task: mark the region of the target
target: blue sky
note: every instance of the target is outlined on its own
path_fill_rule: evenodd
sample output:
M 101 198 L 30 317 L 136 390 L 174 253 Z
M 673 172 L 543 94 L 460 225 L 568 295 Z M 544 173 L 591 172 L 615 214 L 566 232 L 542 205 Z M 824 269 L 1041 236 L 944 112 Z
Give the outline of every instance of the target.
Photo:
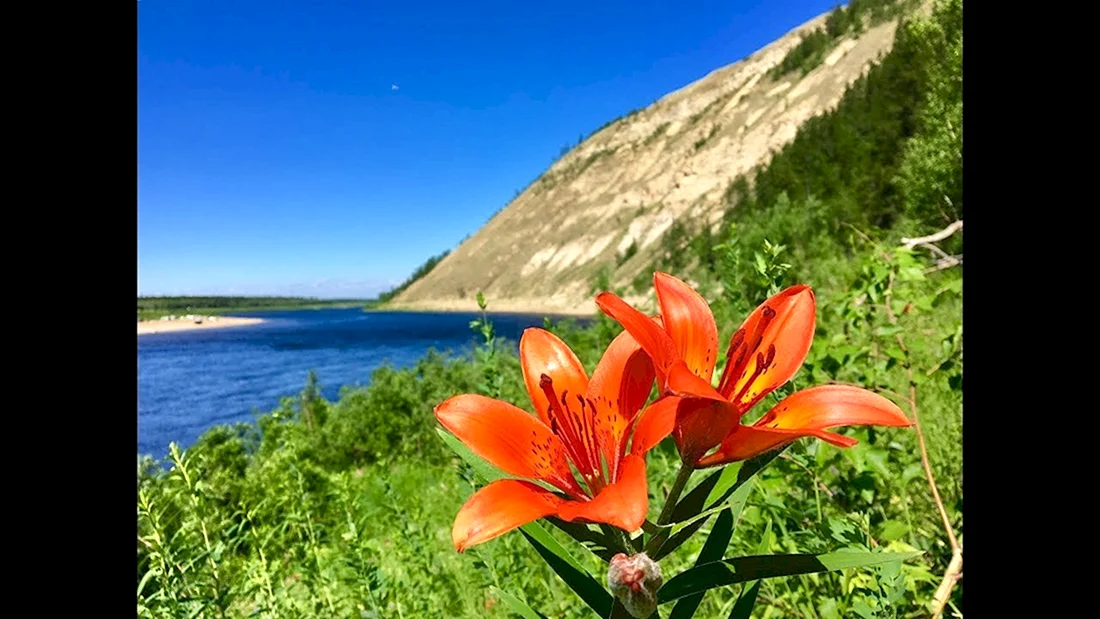
M 399 282 L 428 257 L 456 246 L 547 167 L 563 147 L 630 109 L 642 107 L 720 67 L 745 57 L 799 24 L 835 6 L 835 1 L 619 2 L 425 2 L 141 0 L 138 5 L 138 294 L 284 294 L 326 297 L 368 297 Z

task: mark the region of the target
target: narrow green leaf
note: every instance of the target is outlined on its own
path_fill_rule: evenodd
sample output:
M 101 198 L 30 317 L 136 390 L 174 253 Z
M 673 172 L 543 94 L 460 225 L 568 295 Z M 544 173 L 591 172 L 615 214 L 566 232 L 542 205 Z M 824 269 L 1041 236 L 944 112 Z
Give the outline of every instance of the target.
M 515 596 L 497 587 L 493 586 L 491 589 L 511 610 L 525 619 L 547 619 L 546 616 L 530 608 L 526 603 Z
M 482 480 L 487 483 L 501 479 L 509 478 L 510 476 L 501 471 L 476 455 L 457 438 L 442 428 L 437 428 L 437 432 L 448 446 L 463 460 L 471 466 Z
M 146 571 L 138 585 L 137 592 L 137 596 L 139 599 L 142 595 L 142 592 L 147 583 L 158 571 L 154 568 Z
M 546 529 L 536 522 L 522 526 L 520 530 L 554 554 L 570 565 L 576 570 L 588 574 L 587 570 L 555 539 L 554 539 Z
M 654 560 L 659 560 L 674 551 L 695 533 L 705 522 L 709 517 L 708 513 L 713 511 L 708 510 L 693 520 L 688 520 L 686 524 L 668 539 L 653 555 Z M 751 478 L 737 488 L 723 505 L 731 509 L 734 522 L 738 520 L 755 483 L 755 479 Z
M 766 525 L 765 530 L 759 541 L 757 548 L 757 554 L 763 555 L 770 549 L 772 529 L 772 521 L 769 519 Z
M 619 551 L 609 539 L 605 533 L 593 530 L 584 524 L 573 522 L 567 522 L 555 517 L 547 517 L 546 520 L 551 524 L 568 535 L 598 557 L 605 561 L 609 561 L 612 556 Z
M 760 579 L 833 571 L 857 567 L 863 567 L 904 560 L 917 556 L 921 552 L 893 553 L 838 551 L 819 555 L 803 554 L 785 554 L 746 556 L 726 559 L 691 568 L 670 579 L 658 592 L 659 603 L 665 603 L 717 587 Z
M 708 518 L 701 518 L 683 527 L 666 540 L 657 550 L 653 552 L 651 558 L 655 561 L 659 561 L 672 552 L 680 546 L 705 524 Z
M 733 508 L 735 519 L 739 516 L 752 489 L 755 479 L 750 479 L 746 483 L 742 484 L 722 502 L 712 505 L 697 515 L 680 522 L 667 525 L 674 529 L 690 524 L 699 518 L 705 518 L 718 513 L 727 508 Z
M 739 470 L 743 467 L 743 463 L 728 465 L 710 475 L 697 485 L 682 498 L 674 509 L 671 522 L 680 522 L 702 512 L 711 491 L 717 488 L 727 488 L 733 485 L 736 481 Z
M 762 581 L 758 580 L 752 583 L 747 589 L 742 591 L 728 619 L 751 619 L 751 613 L 756 601 Z
M 570 588 L 601 617 L 607 617 L 613 608 L 613 597 L 589 573 L 543 529 L 536 522 L 520 528 L 524 536 L 535 548 L 538 553 Z
M 719 515 L 712 530 L 694 565 L 698 566 L 721 560 L 731 539 L 734 525 L 734 517 L 730 508 L 726 508 Z M 705 591 L 700 593 L 683 598 L 675 605 L 668 619 L 689 619 L 694 616 L 705 595 Z
M 745 461 L 739 465 L 728 465 L 710 476 L 690 491 L 677 505 L 673 512 L 671 523 L 683 522 L 697 515 L 706 508 L 717 506 L 741 486 L 754 477 L 780 455 L 788 446 L 770 451 Z
M 728 619 L 751 619 L 751 614 L 756 602 L 762 580 L 745 582 Z M 764 555 L 771 545 L 772 522 L 769 518 L 765 530 L 761 537 L 757 546 L 757 554 Z

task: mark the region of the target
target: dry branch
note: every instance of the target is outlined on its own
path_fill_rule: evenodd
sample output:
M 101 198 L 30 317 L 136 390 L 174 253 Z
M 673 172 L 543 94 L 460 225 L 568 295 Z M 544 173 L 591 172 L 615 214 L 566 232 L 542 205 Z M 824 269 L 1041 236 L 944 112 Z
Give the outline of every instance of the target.
M 927 274 L 962 264 L 963 260 L 963 256 L 961 254 L 957 256 L 948 256 L 945 258 L 936 262 L 933 266 L 923 271 L 923 274 Z M 924 245 L 927 247 L 936 247 L 931 245 Z
M 937 619 L 942 615 L 943 611 L 949 600 L 952 591 L 956 583 L 962 576 L 961 570 L 962 566 L 962 551 L 961 548 L 953 552 L 953 557 L 937 590 L 933 597 L 932 619 Z
M 915 238 L 902 238 L 901 241 L 907 248 L 912 248 L 918 245 L 925 245 L 937 242 L 948 238 L 963 227 L 963 220 L 958 220 L 948 226 L 939 232 L 927 236 Z

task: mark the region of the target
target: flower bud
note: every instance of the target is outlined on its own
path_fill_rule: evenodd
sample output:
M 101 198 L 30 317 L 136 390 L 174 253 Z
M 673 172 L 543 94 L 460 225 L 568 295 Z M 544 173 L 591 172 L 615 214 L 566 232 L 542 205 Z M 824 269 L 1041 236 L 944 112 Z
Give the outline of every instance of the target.
M 657 591 L 662 584 L 663 580 L 660 566 L 643 552 L 629 557 L 621 552 L 613 556 L 610 562 L 608 574 L 608 586 L 613 594 L 633 617 L 640 619 L 648 617 L 657 609 Z

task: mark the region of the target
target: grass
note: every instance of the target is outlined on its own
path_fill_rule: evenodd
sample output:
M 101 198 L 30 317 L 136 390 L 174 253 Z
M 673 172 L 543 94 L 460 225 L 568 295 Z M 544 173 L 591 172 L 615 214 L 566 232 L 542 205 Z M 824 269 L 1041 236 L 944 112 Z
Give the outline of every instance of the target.
M 487 373 L 500 377 L 494 394 L 530 409 L 515 355 L 502 346 L 490 360 L 431 355 L 410 370 L 379 369 L 369 387 L 345 390 L 335 403 L 311 393 L 286 401 L 258 424 L 212 429 L 167 469 L 147 460 L 139 466 L 139 603 L 141 616 L 170 616 L 207 604 L 228 616 L 509 617 L 492 586 L 516 595 L 549 616 L 586 617 L 588 612 L 516 533 L 459 554 L 450 546 L 449 531 L 455 512 L 477 487 L 469 469 L 448 453 L 435 434 L 431 407 L 452 393 L 482 391 Z M 727 556 L 757 552 L 763 539 L 767 552 L 815 552 L 847 547 L 917 548 L 929 553 L 918 563 L 903 568 L 902 591 L 894 606 L 900 616 L 921 616 L 944 562 L 938 516 L 927 492 L 912 431 L 841 430 L 861 443 L 846 451 L 812 440 L 801 441 L 763 475 L 743 514 Z M 890 363 L 875 315 L 865 316 L 852 295 L 879 284 L 862 277 L 862 266 L 881 264 L 870 250 L 860 262 L 830 261 L 815 276 L 822 324 L 796 388 L 835 379 L 904 390 L 905 374 Z M 878 608 L 895 577 L 872 571 L 764 581 L 760 616 L 848 617 L 864 606 Z M 921 403 L 937 477 L 945 481 L 941 490 L 956 519 L 961 513 L 959 410 L 961 391 L 950 384 L 959 367 L 920 385 Z M 942 368 L 942 349 L 937 340 L 958 326 L 959 300 L 949 295 L 933 307 L 905 315 L 905 332 L 914 336 L 915 366 Z M 599 323 L 587 328 L 558 327 L 590 371 L 615 328 Z M 668 440 L 648 458 L 652 518 L 679 465 Z M 661 563 L 668 576 L 692 564 L 712 523 Z M 699 616 L 726 615 L 737 594 L 736 587 L 707 594 Z M 926 297 L 960 276 L 946 271 L 893 293 Z M 737 324 L 735 304 L 714 303 L 724 338 Z M 603 574 L 600 560 L 554 532 L 597 575 Z

